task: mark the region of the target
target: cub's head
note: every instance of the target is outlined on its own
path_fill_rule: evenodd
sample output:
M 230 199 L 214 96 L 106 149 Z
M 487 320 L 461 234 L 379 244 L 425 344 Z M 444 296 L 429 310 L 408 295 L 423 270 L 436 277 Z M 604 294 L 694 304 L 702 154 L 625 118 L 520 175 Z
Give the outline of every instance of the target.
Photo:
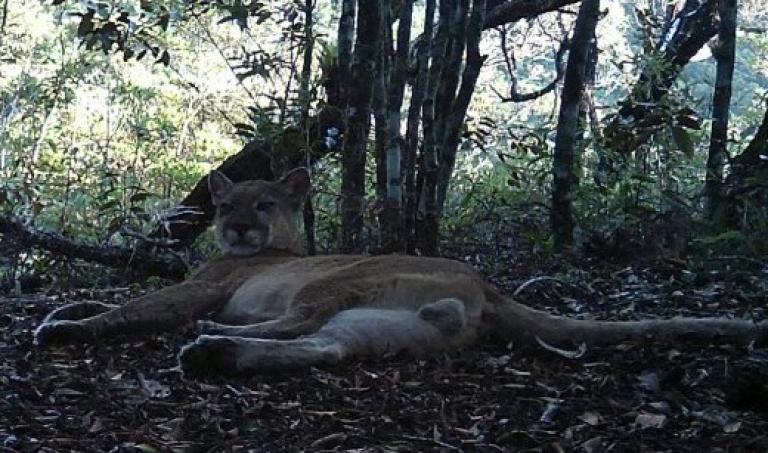
M 209 189 L 216 212 L 214 223 L 216 240 L 224 253 L 243 256 L 256 254 L 267 248 L 284 249 L 299 254 L 301 250 L 301 238 L 299 228 L 299 220 L 302 207 L 310 187 L 309 172 L 304 168 L 297 168 L 275 182 L 256 180 L 234 183 L 221 172 L 213 171 L 208 178 Z

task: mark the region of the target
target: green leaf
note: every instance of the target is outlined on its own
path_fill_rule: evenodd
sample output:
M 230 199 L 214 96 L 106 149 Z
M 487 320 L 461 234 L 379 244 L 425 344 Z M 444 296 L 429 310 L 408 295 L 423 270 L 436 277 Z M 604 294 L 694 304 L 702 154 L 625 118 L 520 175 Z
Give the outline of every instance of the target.
M 234 126 L 237 129 L 245 131 L 255 131 L 254 127 L 248 124 L 244 123 L 235 123 Z
M 87 13 L 83 14 L 79 26 L 78 24 L 77 33 L 80 37 L 93 31 L 95 27 L 93 20 L 95 13 L 94 9 L 89 8 Z
M 169 66 L 170 60 L 170 55 L 168 51 L 164 50 L 161 55 L 156 61 L 156 63 L 162 63 L 165 67 Z
M 102 212 L 114 207 L 115 207 L 119 204 L 119 200 L 111 200 L 100 205 L 98 209 Z
M 688 157 L 692 157 L 694 153 L 694 145 L 689 133 L 683 128 L 674 126 L 671 129 L 673 138 L 679 150 Z
M 139 192 L 134 194 L 130 197 L 130 201 L 133 203 L 142 201 L 152 196 L 153 196 L 153 194 L 149 192 Z

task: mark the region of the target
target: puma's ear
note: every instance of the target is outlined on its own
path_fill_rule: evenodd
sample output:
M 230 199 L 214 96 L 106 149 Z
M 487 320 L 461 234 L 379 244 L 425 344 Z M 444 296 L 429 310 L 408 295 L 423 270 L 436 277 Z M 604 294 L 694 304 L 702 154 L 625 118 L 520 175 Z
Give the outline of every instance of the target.
M 234 183 L 225 175 L 221 171 L 213 170 L 208 177 L 208 186 L 212 199 L 214 205 L 218 206 L 222 200 L 230 191 Z
M 283 192 L 288 196 L 291 203 L 295 208 L 300 208 L 306 197 L 310 188 L 310 178 L 309 171 L 302 166 L 291 171 L 281 178 L 277 183 Z

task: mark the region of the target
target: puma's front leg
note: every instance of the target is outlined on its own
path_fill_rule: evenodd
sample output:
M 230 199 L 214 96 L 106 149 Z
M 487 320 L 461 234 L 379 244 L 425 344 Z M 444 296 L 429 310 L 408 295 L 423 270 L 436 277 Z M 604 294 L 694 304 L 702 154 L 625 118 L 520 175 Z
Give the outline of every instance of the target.
M 188 325 L 204 316 L 209 312 L 217 310 L 227 301 L 230 295 L 224 287 L 207 281 L 189 281 L 171 286 L 130 301 L 126 304 L 105 312 L 79 320 L 69 320 L 47 319 L 35 330 L 35 343 L 41 345 L 82 341 L 94 341 L 100 338 L 121 335 L 160 332 L 174 330 Z

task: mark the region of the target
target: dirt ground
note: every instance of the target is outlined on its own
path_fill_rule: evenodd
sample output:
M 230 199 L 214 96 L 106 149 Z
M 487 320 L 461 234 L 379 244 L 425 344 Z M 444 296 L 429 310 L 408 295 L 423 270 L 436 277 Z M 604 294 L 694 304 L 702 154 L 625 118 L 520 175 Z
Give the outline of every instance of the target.
M 512 345 L 481 345 L 428 360 L 389 357 L 324 370 L 312 369 L 299 374 L 231 379 L 186 380 L 176 369 L 175 354 L 194 334 L 185 332 L 121 342 L 39 349 L 32 344 L 32 330 L 48 311 L 66 302 L 90 299 L 122 303 L 132 294 L 126 288 L 102 290 L 47 291 L 29 295 L 0 298 L 0 452 L 260 451 L 452 451 L 711 452 L 768 451 L 768 417 L 764 403 L 765 381 L 744 391 L 737 380 L 749 356 L 745 349 L 731 346 L 666 344 L 647 346 L 624 344 L 589 350 L 579 358 L 562 351 L 519 351 Z M 524 283 L 517 298 L 523 302 L 570 316 L 628 319 L 653 316 L 718 315 L 764 317 L 767 299 L 763 281 L 765 274 L 699 274 L 674 265 L 560 273 L 556 279 L 529 280 L 543 271 L 496 272 L 481 264 L 487 275 L 510 293 Z

